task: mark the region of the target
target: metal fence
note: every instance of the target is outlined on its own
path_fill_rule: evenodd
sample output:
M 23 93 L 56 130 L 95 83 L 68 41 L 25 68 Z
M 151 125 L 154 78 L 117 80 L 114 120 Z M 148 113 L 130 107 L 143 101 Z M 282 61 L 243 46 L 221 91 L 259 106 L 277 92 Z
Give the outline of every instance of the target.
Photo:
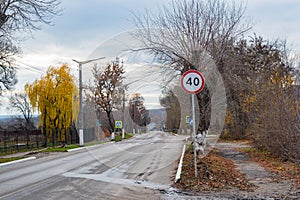
M 44 135 L 40 129 L 31 130 L 27 130 L 14 128 L 9 128 L 7 129 L 0 129 L 0 155 L 10 154 L 11 153 L 30 150 L 37 149 L 43 147 L 52 146 L 56 146 L 64 144 L 75 144 L 79 142 L 79 137 L 76 128 L 71 128 L 67 129 L 59 130 L 59 134 L 53 130 L 51 136 L 48 135 L 50 134 Z M 93 141 L 97 139 L 95 135 L 95 128 L 86 128 L 84 131 L 84 141 L 89 142 Z
M 6 154 L 23 151 L 35 149 L 47 146 L 53 146 L 66 143 L 71 144 L 78 143 L 79 139 L 78 136 L 77 131 L 73 129 L 67 130 L 64 131 L 64 139 L 62 140 L 58 137 L 54 137 L 49 140 L 49 137 L 45 136 L 41 131 L 40 129 L 31 130 L 15 129 L 2 129 L 4 130 L 0 130 L 0 154 Z
M 36 130 L 28 131 L 26 134 L 26 131 L 22 130 L 14 129 L 16 130 L 10 129 L 6 129 L 4 130 L 0 130 L 0 153 L 4 154 L 21 151 L 25 149 L 32 149 L 41 147 L 43 143 L 43 136 L 40 130 Z
M 84 142 L 90 142 L 96 140 L 95 130 L 94 126 L 93 128 L 85 128 L 84 131 Z

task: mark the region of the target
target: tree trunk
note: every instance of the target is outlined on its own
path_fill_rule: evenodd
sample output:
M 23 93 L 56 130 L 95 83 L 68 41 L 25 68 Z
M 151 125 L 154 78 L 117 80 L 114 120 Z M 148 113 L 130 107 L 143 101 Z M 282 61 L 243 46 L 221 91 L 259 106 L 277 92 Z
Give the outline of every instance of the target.
M 43 128 L 44 142 L 43 146 L 46 147 L 47 147 L 47 138 L 48 140 L 47 136 L 47 134 L 46 130 L 47 132 L 46 125 L 46 117 L 47 111 L 46 113 L 46 108 L 44 108 L 44 111 L 43 122 L 44 120 L 43 124 Z
M 111 111 L 106 111 L 106 112 L 108 118 L 109 124 L 110 127 L 109 128 L 110 133 L 112 133 L 114 129 L 114 121 L 113 117 L 111 113 Z

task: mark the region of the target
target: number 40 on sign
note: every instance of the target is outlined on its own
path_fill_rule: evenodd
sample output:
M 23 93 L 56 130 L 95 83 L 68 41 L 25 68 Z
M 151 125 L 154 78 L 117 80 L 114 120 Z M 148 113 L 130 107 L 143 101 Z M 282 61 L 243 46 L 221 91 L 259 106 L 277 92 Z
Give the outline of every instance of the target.
M 196 94 L 200 92 L 204 87 L 204 78 L 203 76 L 199 71 L 195 70 L 189 70 L 182 75 L 181 80 L 181 86 L 185 92 L 189 93 L 190 94 Z

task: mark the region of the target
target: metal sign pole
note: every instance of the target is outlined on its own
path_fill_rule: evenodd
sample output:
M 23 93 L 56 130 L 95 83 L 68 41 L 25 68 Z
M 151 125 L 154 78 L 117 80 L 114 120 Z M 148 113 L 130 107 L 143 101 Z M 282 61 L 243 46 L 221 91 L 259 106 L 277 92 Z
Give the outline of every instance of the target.
M 197 160 L 196 141 L 196 126 L 195 107 L 195 94 L 199 93 L 204 87 L 205 81 L 203 76 L 199 71 L 195 70 L 190 70 L 186 72 L 181 76 L 181 78 L 180 83 L 183 90 L 188 93 L 191 94 L 192 102 L 193 125 L 193 132 L 192 137 L 194 145 L 194 161 L 195 173 L 195 177 L 197 177 L 198 176 L 197 171 Z
M 197 170 L 197 159 L 196 144 L 196 124 L 195 120 L 196 122 L 195 113 L 195 101 L 194 103 L 195 94 L 192 94 L 192 107 L 193 123 L 193 136 L 194 152 L 194 161 L 195 177 L 199 176 L 198 175 Z

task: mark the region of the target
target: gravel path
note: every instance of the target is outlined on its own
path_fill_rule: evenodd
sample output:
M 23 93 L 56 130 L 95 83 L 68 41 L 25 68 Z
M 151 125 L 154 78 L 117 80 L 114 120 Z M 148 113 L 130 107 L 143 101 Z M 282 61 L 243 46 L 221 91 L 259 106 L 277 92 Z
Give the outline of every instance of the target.
M 258 187 L 252 192 L 238 192 L 237 196 L 242 198 L 263 199 L 300 199 L 300 190 L 295 188 L 293 183 L 290 181 L 273 181 L 276 175 L 272 173 L 267 171 L 257 163 L 249 160 L 248 156 L 244 153 L 242 153 L 236 150 L 238 148 L 250 147 L 241 143 L 218 143 L 216 147 L 220 150 L 225 158 L 230 159 L 236 164 L 238 170 L 245 174 L 250 183 L 254 183 L 253 184 Z

